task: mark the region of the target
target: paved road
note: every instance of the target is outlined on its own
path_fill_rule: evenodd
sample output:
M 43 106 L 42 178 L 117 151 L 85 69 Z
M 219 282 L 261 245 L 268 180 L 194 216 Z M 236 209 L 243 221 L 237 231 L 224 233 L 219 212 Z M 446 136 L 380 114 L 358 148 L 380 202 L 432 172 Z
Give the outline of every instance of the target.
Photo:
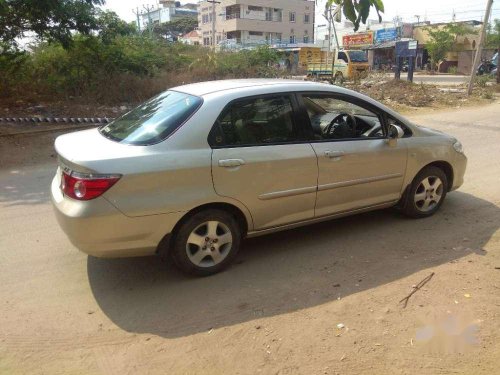
M 376 374 L 497 373 L 500 353 L 500 271 L 494 268 L 500 265 L 500 162 L 500 103 L 486 107 L 434 112 L 414 118 L 420 122 L 455 135 L 462 140 L 470 160 L 465 185 L 449 196 L 441 212 L 432 218 L 417 221 L 404 219 L 389 210 L 333 221 L 257 239 L 247 240 L 235 266 L 214 277 L 199 279 L 187 278 L 154 258 L 103 260 L 87 257 L 74 249 L 59 229 L 54 219 L 47 190 L 55 163 L 38 164 L 27 158 L 28 166 L 11 166 L 0 171 L 0 373 L 11 374 L 167 374 L 203 373 L 214 374 L 354 374 L 365 373 Z M 407 308 L 403 309 L 397 302 L 431 272 L 436 273 L 433 279 L 411 298 Z M 18 143 L 11 151 L 26 153 Z

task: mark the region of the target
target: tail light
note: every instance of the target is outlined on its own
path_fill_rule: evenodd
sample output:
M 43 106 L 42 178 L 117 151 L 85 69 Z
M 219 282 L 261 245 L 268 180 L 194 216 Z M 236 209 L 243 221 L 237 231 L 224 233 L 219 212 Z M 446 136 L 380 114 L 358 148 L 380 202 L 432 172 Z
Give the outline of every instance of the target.
M 106 174 L 84 174 L 68 170 L 63 170 L 61 181 L 61 189 L 64 194 L 71 198 L 82 201 L 95 199 L 100 196 L 114 185 L 121 177 L 121 175 L 113 174 L 112 175 Z

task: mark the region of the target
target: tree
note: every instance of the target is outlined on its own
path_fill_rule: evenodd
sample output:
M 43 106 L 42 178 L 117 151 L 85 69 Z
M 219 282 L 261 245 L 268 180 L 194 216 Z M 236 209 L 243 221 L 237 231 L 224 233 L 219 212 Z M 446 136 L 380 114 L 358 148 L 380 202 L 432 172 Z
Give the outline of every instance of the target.
M 66 49 L 71 43 L 71 32 L 76 31 L 86 35 L 97 28 L 96 20 L 96 5 L 100 5 L 104 4 L 104 0 L 0 0 L 0 40 L 5 43 L 15 48 L 18 44 L 18 39 L 33 33 L 41 38 L 49 41 L 54 40 L 60 42 Z
M 431 61 L 432 69 L 434 70 L 439 62 L 444 59 L 446 55 L 451 49 L 455 41 L 455 39 L 453 35 L 449 33 L 449 31 L 445 29 L 428 29 L 428 32 L 430 39 L 428 43 L 426 43 L 426 48 L 429 54 Z
M 458 36 L 473 35 L 477 33 L 473 28 L 466 24 L 462 23 L 452 23 L 446 25 L 443 27 L 429 27 L 425 28 L 430 38 L 426 44 L 426 48 L 430 56 L 432 68 L 435 69 L 438 63 L 445 58 L 447 53 L 454 50 L 458 50 Z
M 346 18 L 354 24 L 354 29 L 356 32 L 359 28 L 360 23 L 366 24 L 371 8 L 373 7 L 377 13 L 379 21 L 380 23 L 382 21 L 382 17 L 380 13 L 384 13 L 384 5 L 382 0 L 327 0 L 327 7 L 330 7 L 335 4 L 341 7 L 344 14 Z
M 155 34 L 163 38 L 167 38 L 168 39 L 175 35 L 184 34 L 188 32 L 193 30 L 198 27 L 198 22 L 196 18 L 192 17 L 181 17 L 175 19 L 172 21 L 159 25 L 155 25 L 153 31 Z
M 497 48 L 497 61 L 495 62 L 497 67 L 497 75 L 496 80 L 499 85 L 500 83 L 500 28 L 500 19 L 495 19 L 493 27 L 489 27 L 486 39 L 486 45 L 490 48 Z
M 136 33 L 136 26 L 135 22 L 128 23 L 119 18 L 119 17 L 115 12 L 111 11 L 103 11 L 99 10 L 97 13 L 96 27 L 98 31 L 98 35 L 104 43 L 110 43 L 115 37 L 120 36 L 124 36 L 131 35 Z

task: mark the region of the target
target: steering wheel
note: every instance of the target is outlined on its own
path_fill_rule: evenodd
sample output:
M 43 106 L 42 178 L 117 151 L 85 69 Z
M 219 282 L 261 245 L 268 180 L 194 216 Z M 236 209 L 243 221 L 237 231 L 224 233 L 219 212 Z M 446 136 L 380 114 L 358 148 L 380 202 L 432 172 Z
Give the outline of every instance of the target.
M 356 120 L 354 116 L 348 113 L 341 113 L 337 115 L 323 131 L 323 134 L 328 138 L 356 138 Z

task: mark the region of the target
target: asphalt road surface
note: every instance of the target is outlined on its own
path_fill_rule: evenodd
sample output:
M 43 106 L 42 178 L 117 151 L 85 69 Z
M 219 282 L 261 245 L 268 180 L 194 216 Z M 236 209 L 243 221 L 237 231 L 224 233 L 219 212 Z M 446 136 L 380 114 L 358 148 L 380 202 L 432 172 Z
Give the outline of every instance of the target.
M 430 219 L 407 220 L 391 210 L 374 212 L 245 241 L 235 265 L 223 273 L 207 278 L 188 278 L 155 258 L 105 260 L 88 257 L 75 249 L 60 230 L 51 211 L 48 189 L 55 167 L 50 148 L 38 151 L 37 157 L 29 156 L 36 146 L 43 147 L 43 138 L 23 139 L 1 144 L 0 196 L 0 374 L 383 374 L 499 374 L 500 340 L 500 126 L 500 103 L 483 107 L 430 112 L 413 117 L 415 121 L 455 135 L 462 140 L 469 159 L 466 182 L 460 190 L 449 195 L 440 212 Z M 433 271 L 436 275 L 410 298 L 406 309 L 398 302 Z

